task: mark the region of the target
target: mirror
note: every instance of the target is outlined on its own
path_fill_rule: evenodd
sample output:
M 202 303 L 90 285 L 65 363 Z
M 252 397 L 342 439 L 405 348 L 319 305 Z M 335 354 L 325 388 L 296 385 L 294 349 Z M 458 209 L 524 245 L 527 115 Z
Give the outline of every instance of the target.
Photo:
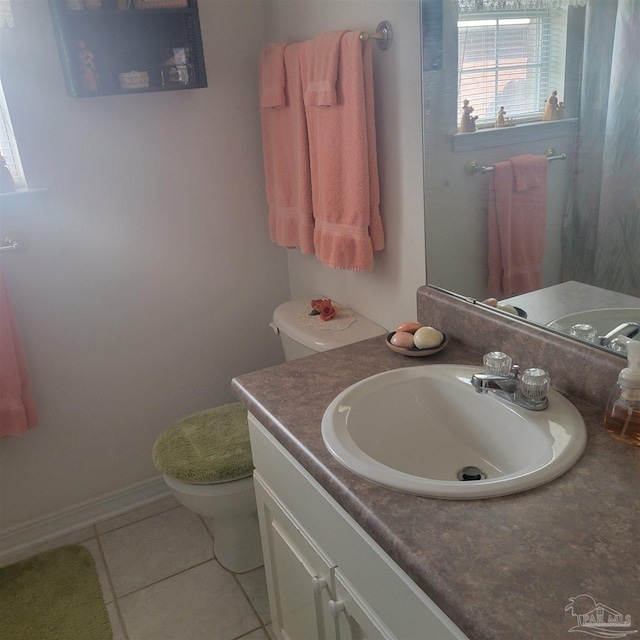
M 589 0 L 591 7 L 570 6 L 568 10 L 565 82 L 561 97 L 566 102 L 565 119 L 553 122 L 518 123 L 513 127 L 458 134 L 458 0 L 422 0 L 423 120 L 425 170 L 425 236 L 428 284 L 480 302 L 491 296 L 488 287 L 488 214 L 489 174 L 465 174 L 465 165 L 472 161 L 485 168 L 522 154 L 542 155 L 548 148 L 568 157 L 548 164 L 543 277 L 539 288 L 495 297 L 521 311 L 528 321 L 565 333 L 575 324 L 592 324 L 596 329 L 596 343 L 613 328 L 627 322 L 640 324 L 640 119 L 637 113 L 624 115 L 627 125 L 612 142 L 605 137 L 605 128 L 620 124 L 608 119 L 618 115 L 611 107 L 607 115 L 607 100 L 628 100 L 635 112 L 640 99 L 637 59 L 611 65 L 612 56 L 617 56 L 615 38 L 590 38 L 590 24 L 598 24 L 600 37 L 606 27 L 613 35 L 617 22 L 633 24 L 631 38 L 640 39 L 640 8 L 631 0 L 610 3 L 606 0 Z M 592 202 L 609 202 L 621 196 L 625 220 L 598 220 Z M 597 94 L 604 89 L 580 83 L 603 76 L 610 82 L 604 99 Z M 621 177 L 610 187 L 602 172 Z M 607 223 L 618 235 L 617 239 L 610 233 L 598 234 Z M 621 332 L 625 335 L 635 334 L 632 324 Z M 550 0 L 557 3 L 581 4 L 575 0 Z M 583 312 L 603 309 L 612 311 L 588 315 Z M 615 69 L 622 66 L 626 76 Z

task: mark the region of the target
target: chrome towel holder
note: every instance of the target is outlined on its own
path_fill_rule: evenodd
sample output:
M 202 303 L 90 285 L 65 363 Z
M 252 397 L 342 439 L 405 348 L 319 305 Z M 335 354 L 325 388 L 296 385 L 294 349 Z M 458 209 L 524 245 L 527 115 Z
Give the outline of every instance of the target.
M 481 166 L 478 162 L 471 160 L 464 164 L 464 171 L 467 176 L 472 176 L 478 173 L 482 173 L 482 174 L 495 171 L 493 166 Z M 549 148 L 545 150 L 544 155 L 548 157 L 549 162 L 557 160 L 565 160 L 567 157 L 566 153 L 558 154 L 554 148 Z
M 22 234 L 14 233 L 7 233 L 0 238 L 0 252 L 23 252 L 26 248 L 26 238 Z
M 360 33 L 360 40 L 363 42 L 370 39 L 376 39 L 378 48 L 382 50 L 386 50 L 391 46 L 393 38 L 393 31 L 390 22 L 385 20 L 379 23 L 376 29 L 376 34 Z

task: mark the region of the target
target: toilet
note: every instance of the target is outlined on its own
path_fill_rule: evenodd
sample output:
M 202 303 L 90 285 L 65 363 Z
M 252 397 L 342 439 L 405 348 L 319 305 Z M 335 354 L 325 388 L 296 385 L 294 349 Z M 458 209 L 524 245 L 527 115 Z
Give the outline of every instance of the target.
M 153 446 L 153 461 L 176 499 L 187 508 L 203 516 L 210 518 L 215 556 L 224 567 L 235 573 L 250 571 L 263 563 L 252 472 L 253 468 L 249 438 L 246 408 L 240 403 L 230 403 L 188 416 L 163 432 Z M 311 298 L 286 301 L 275 310 L 271 326 L 281 339 L 287 361 L 324 351 L 386 333 L 385 329 L 349 309 L 340 307 L 337 318 L 327 323 L 309 314 Z
M 310 316 L 310 298 L 298 298 L 286 302 L 278 306 L 274 312 L 271 327 L 280 336 L 286 360 L 292 360 L 336 348 L 381 335 L 386 335 L 387 330 L 352 310 L 335 303 L 339 310 L 338 317 L 328 322 L 323 321 L 317 316 Z

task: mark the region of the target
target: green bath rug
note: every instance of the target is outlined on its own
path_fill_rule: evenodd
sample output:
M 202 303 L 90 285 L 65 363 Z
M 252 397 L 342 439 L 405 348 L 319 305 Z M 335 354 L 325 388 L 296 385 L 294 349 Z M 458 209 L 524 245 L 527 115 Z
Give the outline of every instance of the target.
M 26 559 L 0 569 L 0 638 L 9 640 L 112 640 L 112 633 L 93 558 L 85 547 L 78 545 L 67 545 Z

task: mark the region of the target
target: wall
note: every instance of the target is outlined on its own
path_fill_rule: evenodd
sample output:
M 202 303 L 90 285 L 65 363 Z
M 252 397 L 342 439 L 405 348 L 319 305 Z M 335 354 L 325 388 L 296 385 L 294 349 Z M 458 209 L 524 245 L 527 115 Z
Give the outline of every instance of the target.
M 386 236 L 385 251 L 374 253 L 374 268 L 372 272 L 337 271 L 322 265 L 314 257 L 302 255 L 298 250 L 287 250 L 292 295 L 312 297 L 325 295 L 352 307 L 388 329 L 392 329 L 402 321 L 416 318 L 416 290 L 425 280 L 424 221 L 421 105 L 419 0 L 307 0 L 268 0 L 267 32 L 269 41 L 301 41 L 313 37 L 322 31 L 345 29 L 363 30 L 373 33 L 378 23 L 385 19 L 392 23 L 394 35 L 393 45 L 386 52 L 374 47 L 374 72 L 378 153 L 381 193 L 381 206 Z
M 14 1 L 15 29 L 2 31 L 2 78 L 31 187 L 48 188 L 44 211 L 21 217 L 11 216 L 4 205 L 1 230 L 25 233 L 29 243 L 27 253 L 2 255 L 2 264 L 21 331 L 41 422 L 25 436 L 0 440 L 0 534 L 31 519 L 46 516 L 159 476 L 149 458 L 156 435 L 178 418 L 232 399 L 230 378 L 283 360 L 279 342 L 268 326 L 274 306 L 290 296 L 285 252 L 269 241 L 264 194 L 256 79 L 258 54 L 265 41 L 262 3 L 250 0 L 202 1 L 200 6 L 209 88 L 171 93 L 72 99 L 66 93 L 46 0 Z
M 326 295 L 355 308 L 387 328 L 416 316 L 416 290 L 425 280 L 418 0 L 353 1 L 199 1 L 209 85 L 205 90 L 72 100 L 66 94 L 46 0 L 14 3 L 17 28 L 1 35 L 2 77 L 31 186 L 48 188 L 43 212 L 18 217 L 2 208 L 1 231 L 18 231 L 28 236 L 28 252 L 2 256 L 2 264 L 20 327 L 40 416 L 40 425 L 22 437 L 0 439 L 0 543 L 13 544 L 55 515 L 63 526 L 78 508 L 91 515 L 90 505 L 133 488 L 132 500 L 158 478 L 149 456 L 158 433 L 181 416 L 233 399 L 228 388 L 232 376 L 282 361 L 280 344 L 268 326 L 274 306 L 293 295 Z M 351 28 L 372 31 L 382 19 L 391 20 L 396 38 L 388 52 L 374 50 L 378 143 L 386 249 L 376 255 L 373 273 L 334 271 L 314 259 L 270 243 L 267 226 L 256 81 L 258 53 L 267 39 L 302 40 L 325 30 Z

